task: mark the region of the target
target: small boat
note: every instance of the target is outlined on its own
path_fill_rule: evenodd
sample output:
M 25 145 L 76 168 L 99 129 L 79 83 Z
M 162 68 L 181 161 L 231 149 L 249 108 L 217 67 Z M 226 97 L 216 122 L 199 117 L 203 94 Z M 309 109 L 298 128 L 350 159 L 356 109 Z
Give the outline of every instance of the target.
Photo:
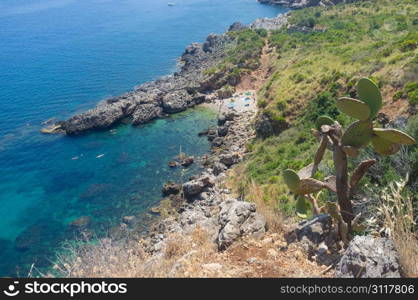
M 175 6 L 175 3 L 170 2 L 169 1 L 168 6 Z
M 98 158 L 98 159 L 103 157 L 105 154 L 101 154 L 95 157 Z
M 80 158 L 77 156 L 73 157 L 72 156 L 72 160 L 78 160 Z

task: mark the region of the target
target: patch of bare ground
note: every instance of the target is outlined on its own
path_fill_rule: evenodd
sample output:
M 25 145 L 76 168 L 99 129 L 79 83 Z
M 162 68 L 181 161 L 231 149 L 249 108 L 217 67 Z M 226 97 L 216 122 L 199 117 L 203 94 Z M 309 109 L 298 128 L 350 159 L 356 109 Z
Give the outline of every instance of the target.
M 260 61 L 260 67 L 248 74 L 245 74 L 241 77 L 240 82 L 236 87 L 236 92 L 241 93 L 239 92 L 252 91 L 256 91 L 261 88 L 266 81 L 272 73 L 272 62 L 275 55 L 275 50 L 269 46 L 267 38 L 261 54 Z
M 119 277 L 123 278 L 134 277 L 140 277 L 163 278 L 167 277 L 206 278 L 264 278 L 287 277 L 329 277 L 333 275 L 326 268 L 308 260 L 302 249 L 296 244 L 287 245 L 282 233 L 268 233 L 260 240 L 256 240 L 250 237 L 245 238 L 235 243 L 225 251 L 218 251 L 206 232 L 198 228 L 187 236 L 173 235 L 168 237 L 167 246 L 163 252 L 157 255 L 152 255 L 145 252 L 141 241 L 125 241 L 113 242 L 109 239 L 104 239 L 95 245 L 87 245 L 69 248 L 73 256 L 66 256 L 61 258 L 54 268 L 63 277 Z M 53 277 L 50 273 L 47 277 Z

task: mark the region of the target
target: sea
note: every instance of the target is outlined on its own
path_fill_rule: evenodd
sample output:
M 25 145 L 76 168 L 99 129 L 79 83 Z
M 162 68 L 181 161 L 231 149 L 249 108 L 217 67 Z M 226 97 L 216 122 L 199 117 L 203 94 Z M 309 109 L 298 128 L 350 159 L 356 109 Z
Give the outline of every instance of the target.
M 206 138 L 197 136 L 199 132 L 216 123 L 216 113 L 207 108 L 199 107 L 137 127 L 122 123 L 107 130 L 87 133 L 76 137 L 60 135 L 44 135 L 39 132 L 44 121 L 64 119 L 93 107 L 100 100 L 127 92 L 139 84 L 177 71 L 177 61 L 186 46 L 193 42 L 203 42 L 209 33 L 223 33 L 235 20 L 247 24 L 260 17 L 273 17 L 286 11 L 283 7 L 262 5 L 255 0 L 174 0 L 172 6 L 165 0 L 0 0 L 0 277 L 9 276 L 27 277 L 30 269 L 44 270 L 50 267 L 65 241 L 77 238 L 70 224 L 82 216 L 90 219 L 90 229 L 97 237 L 119 224 L 124 216 L 141 216 L 162 199 L 161 188 L 166 181 L 178 181 L 201 171 L 197 163 L 186 170 L 168 168 L 168 162 L 181 152 L 198 157 L 208 152 L 210 147 Z

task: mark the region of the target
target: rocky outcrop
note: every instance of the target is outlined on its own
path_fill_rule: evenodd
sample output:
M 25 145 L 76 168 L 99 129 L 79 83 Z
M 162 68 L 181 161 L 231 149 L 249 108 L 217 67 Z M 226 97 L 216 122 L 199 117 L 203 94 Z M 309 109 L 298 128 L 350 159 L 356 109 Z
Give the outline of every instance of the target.
M 298 9 L 307 7 L 318 6 L 330 6 L 342 3 L 350 3 L 362 1 L 368 1 L 366 0 L 258 0 L 258 2 L 265 4 L 286 6 L 293 9 Z
M 323 214 L 299 223 L 295 229 L 291 231 L 286 235 L 286 239 L 289 244 L 291 243 L 298 242 L 308 255 L 309 258 L 322 265 L 332 265 L 339 261 L 341 257 L 339 251 L 341 248 L 338 235 L 334 229 L 332 218 L 327 214 Z
M 174 194 L 178 194 L 180 192 L 181 188 L 181 186 L 172 182 L 168 182 L 163 186 L 162 191 L 163 195 L 166 196 Z
M 162 107 L 164 112 L 170 114 L 180 112 L 186 110 L 191 103 L 192 97 L 184 90 L 180 90 L 178 91 L 170 92 L 163 96 L 162 101 Z
M 217 239 L 217 243 L 220 250 L 222 250 L 229 246 L 240 237 L 251 235 L 256 237 L 260 237 L 265 233 L 266 225 L 266 221 L 264 217 L 256 212 L 256 204 L 234 200 L 230 200 L 221 204 L 221 210 L 219 216 L 219 223 L 221 227 Z
M 48 124 L 49 127 L 43 130 L 44 133 L 57 133 L 64 132 L 70 135 L 76 135 L 91 130 L 99 130 L 108 128 L 125 119 L 131 119 L 134 126 L 145 123 L 164 114 L 171 114 L 186 110 L 187 108 L 203 102 L 206 98 L 205 91 L 220 88 L 219 83 L 212 85 L 213 78 L 204 72 L 222 59 L 225 55 L 225 48 L 232 42 L 232 38 L 225 34 L 221 35 L 210 34 L 203 44 L 194 43 L 186 48 L 180 59 L 181 71 L 154 81 L 144 83 L 135 88 L 135 90 L 120 96 L 101 101 L 96 107 L 83 113 L 75 115 L 67 120 Z
M 233 111 L 233 109 L 228 109 L 221 111 L 218 123 L 218 128 L 211 128 L 200 135 L 207 135 L 209 139 L 222 138 L 222 144 L 218 147 L 212 149 L 211 153 L 207 155 L 201 160 L 206 169 L 202 174 L 182 184 L 183 198 L 180 194 L 169 196 L 178 200 L 171 207 L 176 211 L 167 217 L 157 221 L 144 238 L 145 248 L 154 255 L 161 255 L 166 247 L 166 238 L 172 234 L 185 235 L 198 228 L 207 232 L 218 249 L 223 250 L 240 238 L 249 235 L 257 237 L 263 235 L 266 229 L 266 222 L 263 216 L 257 213 L 256 205 L 232 197 L 230 191 L 224 188 L 227 170 L 235 164 L 241 161 L 245 155 L 248 141 L 255 137 L 254 129 L 247 124 L 254 118 L 256 112 L 252 110 L 246 111 Z M 219 137 L 218 133 L 225 125 L 228 129 L 223 137 Z
M 397 278 L 401 277 L 399 258 L 394 246 L 393 241 L 387 238 L 377 238 L 370 236 L 355 236 L 340 261 L 336 267 L 336 277 L 353 278 Z
M 237 31 L 242 30 L 248 27 L 246 26 L 240 22 L 235 22 L 229 27 L 228 31 Z
M 282 120 L 275 120 L 270 117 L 267 113 L 262 113 L 257 116 L 257 117 L 254 124 L 256 132 L 258 137 L 262 138 L 266 138 L 271 136 L 274 135 L 278 135 L 289 127 L 289 124 L 284 119 Z
M 191 198 L 201 193 L 207 187 L 213 186 L 214 184 L 213 178 L 209 175 L 205 175 L 197 179 L 189 181 L 183 184 L 183 192 L 185 197 L 190 199 Z
M 139 105 L 135 111 L 134 112 L 132 118 L 132 124 L 135 125 L 143 124 L 161 116 L 162 112 L 162 108 L 154 104 L 148 103 L 150 104 L 147 104 Z
M 254 29 L 276 30 L 277 30 L 287 25 L 287 21 L 289 14 L 283 14 L 273 18 L 260 18 L 255 21 L 251 24 L 250 24 L 249 28 Z

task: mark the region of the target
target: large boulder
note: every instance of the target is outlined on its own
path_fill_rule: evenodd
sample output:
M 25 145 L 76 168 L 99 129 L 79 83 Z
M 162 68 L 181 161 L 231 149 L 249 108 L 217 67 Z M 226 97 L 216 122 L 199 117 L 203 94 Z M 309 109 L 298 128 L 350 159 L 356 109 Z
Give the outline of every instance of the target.
M 245 25 L 240 22 L 235 22 L 229 27 L 228 31 L 239 31 L 244 29 L 247 28 Z
M 398 253 L 396 252 L 393 241 L 387 238 L 377 238 L 370 236 L 355 236 L 341 259 L 337 265 L 335 275 L 336 277 L 345 278 L 397 278 L 401 277 Z
M 341 256 L 339 252 L 340 248 L 338 235 L 334 229 L 332 218 L 327 214 L 321 214 L 323 215 L 316 216 L 309 220 L 306 220 L 298 224 L 297 227 L 286 235 L 286 239 L 288 243 L 297 242 L 302 246 L 310 258 L 320 264 L 326 265 L 330 265 L 335 263 L 339 260 Z
M 278 135 L 289 127 L 289 124 L 283 119 L 279 119 L 275 120 L 270 117 L 268 113 L 263 113 L 258 115 L 255 121 L 255 128 L 257 136 L 261 138 L 267 138 L 273 135 Z
M 256 204 L 231 199 L 221 204 L 221 210 L 219 216 L 219 223 L 221 227 L 217 239 L 217 243 L 220 250 L 223 250 L 229 246 L 240 237 L 250 235 L 256 237 L 260 237 L 265 233 L 266 225 L 266 221 L 264 217 L 256 212 Z
M 238 163 L 241 159 L 240 155 L 237 153 L 229 153 L 225 154 L 222 154 L 219 156 L 220 160 L 220 162 L 228 167 L 232 166 L 234 164 Z
M 213 178 L 212 179 L 209 175 L 205 175 L 201 177 L 200 178 L 189 181 L 183 184 L 183 191 L 184 195 L 186 198 L 190 198 L 199 194 L 207 187 L 213 186 L 214 185 Z
M 217 162 L 215 163 L 214 164 L 212 170 L 213 168 L 213 174 L 217 176 L 218 175 L 223 172 L 227 169 L 225 165 L 223 163 Z
M 303 221 L 298 224 L 296 228 L 286 235 L 286 239 L 289 244 L 296 241 L 301 242 L 306 251 L 310 252 L 316 248 L 320 243 L 324 241 L 330 236 L 332 232 L 333 226 L 332 218 L 326 214 L 322 214 L 311 219 Z
M 164 184 L 162 190 L 163 195 L 168 196 L 168 195 L 177 194 L 180 192 L 181 188 L 182 187 L 178 184 L 172 182 L 168 182 Z
M 137 107 L 133 114 L 133 117 L 132 124 L 135 125 L 143 124 L 147 122 L 160 116 L 162 112 L 162 108 L 158 106 L 155 104 L 148 103 L 146 104 L 142 104 Z

